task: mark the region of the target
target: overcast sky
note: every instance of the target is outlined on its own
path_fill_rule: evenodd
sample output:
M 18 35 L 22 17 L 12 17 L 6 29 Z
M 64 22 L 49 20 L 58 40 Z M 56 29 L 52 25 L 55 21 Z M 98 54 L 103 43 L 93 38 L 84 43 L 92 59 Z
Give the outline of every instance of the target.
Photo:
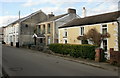
M 47 14 L 51 13 L 52 12 L 56 15 L 58 15 L 66 13 L 68 8 L 72 8 L 76 9 L 78 15 L 81 16 L 82 16 L 82 8 L 85 7 L 86 7 L 87 12 L 87 16 L 89 16 L 99 14 L 110 12 L 117 11 L 118 9 L 118 3 L 120 0 L 15 0 L 17 1 L 13 0 L 0 0 L 0 26 L 5 26 L 10 23 L 18 19 L 18 14 L 20 10 L 21 13 L 21 17 L 23 17 L 32 13 L 36 11 L 41 10 Z

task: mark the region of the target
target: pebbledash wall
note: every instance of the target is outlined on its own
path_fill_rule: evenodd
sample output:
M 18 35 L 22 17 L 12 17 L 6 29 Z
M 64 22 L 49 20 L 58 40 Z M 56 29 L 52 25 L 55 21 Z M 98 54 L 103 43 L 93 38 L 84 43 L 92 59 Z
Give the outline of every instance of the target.
M 94 24 L 95 23 L 88 25 L 90 24 L 83 25 L 79 25 L 75 24 L 73 25 L 72 26 L 73 22 L 77 23 L 79 22 L 83 22 L 82 20 L 86 19 L 87 18 L 87 19 L 90 17 L 85 17 L 85 18 L 78 19 L 78 20 L 76 19 L 75 21 L 71 22 L 70 22 L 62 27 L 59 27 L 59 43 L 61 43 L 66 44 L 64 43 L 73 44 L 82 44 L 80 39 L 79 41 L 77 38 L 78 36 L 82 36 L 82 35 L 87 33 L 88 31 L 89 30 L 93 28 L 97 29 L 98 32 L 102 33 L 104 28 L 105 30 L 106 28 L 106 31 L 110 34 L 110 38 L 106 38 L 101 44 L 101 48 L 105 48 L 105 45 L 107 50 L 105 52 L 107 55 L 106 56 L 108 60 L 110 56 L 110 48 L 114 48 L 115 51 L 118 51 L 119 50 L 118 45 L 118 27 L 119 25 L 117 21 L 110 22 L 106 22 Z M 89 41 L 88 39 L 88 43 L 91 44 L 93 44 Z M 82 24 L 84 23 L 80 23 Z

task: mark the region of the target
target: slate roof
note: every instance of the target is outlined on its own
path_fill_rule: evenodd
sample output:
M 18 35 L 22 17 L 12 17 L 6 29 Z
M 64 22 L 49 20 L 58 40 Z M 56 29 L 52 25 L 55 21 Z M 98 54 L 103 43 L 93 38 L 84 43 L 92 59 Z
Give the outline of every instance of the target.
M 47 20 L 48 21 L 53 21 L 65 16 L 69 14 L 67 12 L 66 14 L 58 15 L 59 16 L 54 16 Z
M 47 21 L 43 21 L 42 23 L 52 21 L 54 21 L 65 16 L 69 14 L 70 13 L 68 13 L 64 14 L 55 16 L 52 17 L 47 19 Z M 42 24 L 40 23 L 36 24 L 38 25 Z
M 88 25 L 102 23 L 104 23 L 116 21 L 118 20 L 116 19 L 120 17 L 120 11 L 115 11 L 117 12 L 112 12 L 98 15 L 91 16 L 83 18 L 80 18 L 74 19 L 71 21 L 65 24 L 64 25 L 59 27 L 60 28 L 70 27 L 77 26 Z
M 37 14 L 43 11 L 40 10 L 38 11 L 37 11 L 29 15 L 19 19 L 7 25 L 6 27 L 12 24 L 16 24 L 15 23 L 20 21 L 21 22 Z

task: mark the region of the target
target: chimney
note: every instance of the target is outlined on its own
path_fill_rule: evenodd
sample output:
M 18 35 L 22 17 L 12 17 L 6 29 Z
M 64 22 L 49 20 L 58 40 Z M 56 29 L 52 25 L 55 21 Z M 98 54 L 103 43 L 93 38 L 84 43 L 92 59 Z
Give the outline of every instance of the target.
M 68 11 L 68 13 L 75 13 L 76 15 L 76 9 L 69 8 Z
M 55 16 L 52 11 L 51 14 L 48 14 L 48 18 L 54 17 Z
M 83 7 L 83 14 L 82 12 L 83 16 L 82 14 L 83 18 L 86 17 L 86 9 L 87 8 Z

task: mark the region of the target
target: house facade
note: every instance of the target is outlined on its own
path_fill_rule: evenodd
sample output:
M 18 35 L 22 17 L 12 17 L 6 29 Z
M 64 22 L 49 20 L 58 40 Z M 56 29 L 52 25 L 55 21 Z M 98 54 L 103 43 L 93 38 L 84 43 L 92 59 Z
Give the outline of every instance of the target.
M 4 41 L 6 44 L 15 45 L 16 45 L 16 44 L 18 41 L 18 35 L 19 27 L 18 29 L 19 25 L 20 24 L 13 24 L 15 25 L 11 24 L 5 27 L 4 28 Z
M 118 32 L 120 32 L 118 29 L 119 29 L 119 23 L 117 19 L 120 17 L 120 11 L 116 11 L 116 12 L 107 13 L 98 15 L 92 16 L 82 18 L 74 19 L 73 21 L 67 22 L 69 23 L 62 25 L 64 26 L 59 27 L 59 43 L 61 43 L 66 44 L 64 43 L 71 44 L 83 44 L 82 40 L 78 40 L 77 37 L 79 36 L 83 36 L 85 34 L 91 29 L 95 28 L 98 32 L 102 34 L 109 33 L 110 35 L 110 37 L 109 38 L 105 38 L 101 43 L 101 46 L 99 47 L 103 48 L 106 54 L 106 58 L 109 59 L 110 54 L 109 50 L 111 49 L 109 48 L 115 48 L 113 49 L 117 51 L 119 50 L 118 45 L 119 45 L 118 42 L 118 34 L 119 36 Z M 92 44 L 90 40 L 86 40 L 88 41 L 88 44 Z
M 41 39 L 40 40 L 40 41 L 38 42 L 43 43 L 46 45 L 48 45 L 52 43 L 58 43 L 58 27 L 59 27 L 68 22 L 76 18 L 78 18 L 78 14 L 77 16 L 76 11 L 75 9 L 70 9 L 69 7 L 68 11 L 69 12 L 61 15 L 55 16 L 53 13 L 49 14 L 48 15 L 48 20 L 44 22 L 37 24 L 36 28 L 37 26 L 37 34 L 41 34 L 45 37 Z
M 4 38 L 3 35 L 3 28 L 5 27 L 0 27 L 0 42 L 1 44 L 4 40 L 2 39 Z
M 21 46 L 29 44 L 33 44 L 33 40 L 32 36 L 34 33 L 34 28 L 37 23 L 42 22 L 46 20 L 47 20 L 47 15 L 43 12 L 40 10 L 38 11 L 33 13 L 23 18 L 21 18 L 5 27 L 4 30 L 4 42 L 9 45 L 12 43 L 13 46 L 16 46 L 16 43 L 18 43 L 20 47 Z

